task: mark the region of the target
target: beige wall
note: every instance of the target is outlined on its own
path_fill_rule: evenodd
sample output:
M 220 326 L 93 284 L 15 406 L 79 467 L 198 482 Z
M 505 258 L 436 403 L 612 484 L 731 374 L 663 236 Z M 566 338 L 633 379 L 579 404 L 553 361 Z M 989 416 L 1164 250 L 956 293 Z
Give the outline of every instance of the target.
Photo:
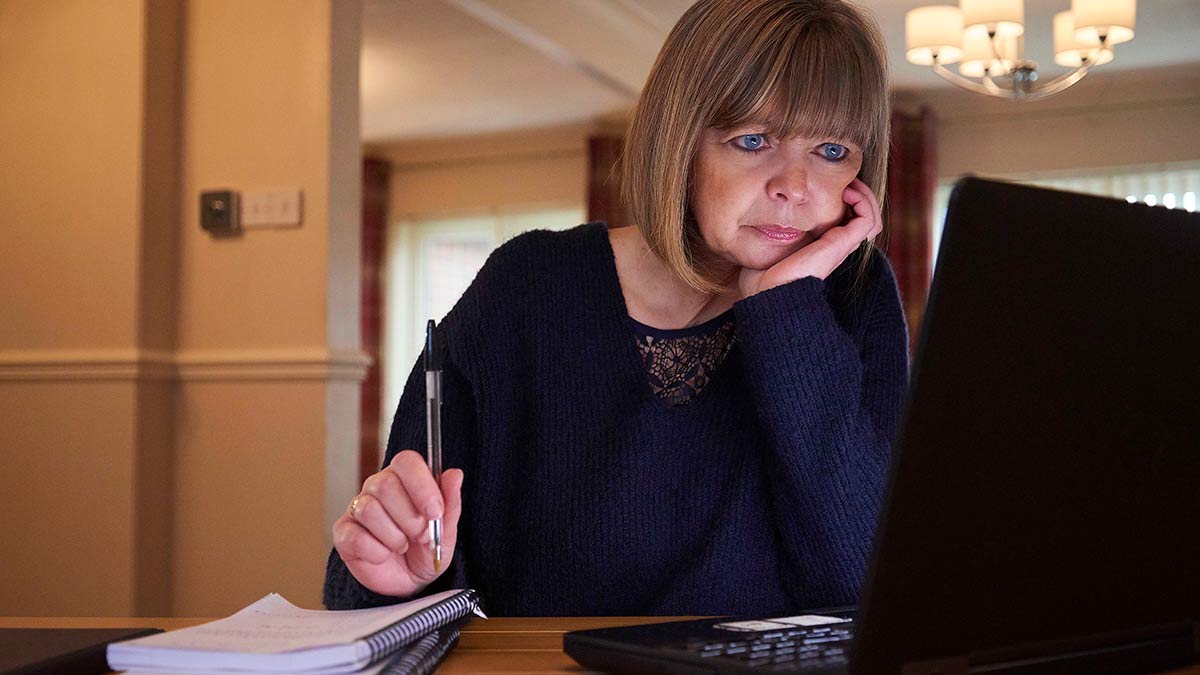
M 365 151 L 391 162 L 389 205 L 390 217 L 393 222 L 417 216 L 463 212 L 493 211 L 498 209 L 548 205 L 587 204 L 587 137 L 596 128 L 589 124 L 458 138 L 423 140 L 370 145 Z
M 130 226 L 139 219 L 141 105 L 144 13 L 138 2 L 80 3 L 70 9 L 32 2 L 0 4 L 0 85 L 5 94 L 0 110 L 1 153 L 0 172 L 7 234 L 0 274 L 0 288 L 4 289 L 6 315 L 22 319 L 0 321 L 0 344 L 5 348 L 127 347 L 135 341 L 135 280 L 138 228 Z M 88 326 L 88 331 L 63 330 L 70 325 Z
M 1106 71 L 1102 66 L 1073 88 L 1056 97 L 1039 102 L 1023 103 L 996 100 L 954 89 L 925 92 L 899 92 L 896 103 L 905 107 L 930 105 L 938 116 L 938 176 L 944 181 L 969 173 L 986 175 L 1073 170 L 1200 161 L 1200 135 L 1194 131 L 1200 116 L 1200 67 L 1193 63 L 1144 71 Z
M 3 506 L 0 533 L 6 543 L 0 564 L 3 571 L 0 586 L 0 612 L 7 614 L 62 614 L 129 613 L 138 581 L 134 569 L 135 545 L 131 516 L 133 481 L 134 414 L 133 387 L 129 382 L 0 382 L 0 409 L 4 409 L 4 467 L 0 475 L 0 502 Z
M 325 551 L 322 510 L 324 486 L 324 383 L 318 379 L 301 383 L 291 376 L 277 381 L 229 381 L 238 374 L 233 371 L 223 379 L 186 381 L 177 400 L 177 469 L 173 611 L 178 615 L 205 616 L 225 614 L 274 590 L 295 602 L 317 607 Z
M 0 457 L 0 536 L 11 544 L 0 551 L 0 614 L 221 615 L 274 590 L 305 606 L 318 606 L 330 522 L 355 489 L 358 395 L 365 359 L 357 350 L 360 162 L 357 83 L 360 6 L 352 0 L 80 0 L 68 3 L 0 2 L 0 153 L 0 195 L 9 240 L 0 263 L 0 313 L 19 320 L 0 322 Z M 304 192 L 304 223 L 300 228 L 256 231 L 216 240 L 198 228 L 198 192 L 223 187 L 245 190 L 293 186 Z
M 160 2 L 150 11 L 140 2 L 128 2 L 0 3 L 0 87 L 6 98 L 0 109 L 0 203 L 4 204 L 5 249 L 0 266 L 0 388 L 0 447 L 4 468 L 0 475 L 0 538 L 9 543 L 0 554 L 0 613 L 166 613 L 171 593 L 166 571 L 170 553 L 170 391 L 161 362 L 171 341 L 173 296 L 169 280 L 176 210 L 172 173 L 177 171 L 179 3 Z
M 303 189 L 305 222 L 301 228 L 251 231 L 236 239 L 215 239 L 200 230 L 195 207 L 183 209 L 178 338 L 180 358 L 198 367 L 182 373 L 176 420 L 177 484 L 173 612 L 201 616 L 226 612 L 274 590 L 308 607 L 318 605 L 333 504 L 344 505 L 355 492 L 358 393 L 338 384 L 358 362 L 358 266 L 360 166 L 357 83 L 360 18 L 355 3 L 332 0 L 252 2 L 210 0 L 188 3 L 183 182 L 185 196 L 224 185 L 244 189 L 290 186 Z

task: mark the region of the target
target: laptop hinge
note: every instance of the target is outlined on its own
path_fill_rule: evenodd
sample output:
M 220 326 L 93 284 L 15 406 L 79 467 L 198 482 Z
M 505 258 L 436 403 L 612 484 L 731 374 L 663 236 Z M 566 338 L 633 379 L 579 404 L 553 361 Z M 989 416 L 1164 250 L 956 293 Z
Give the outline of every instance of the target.
M 952 657 L 909 662 L 903 665 L 901 669 L 901 675 L 968 675 L 968 660 L 964 657 Z

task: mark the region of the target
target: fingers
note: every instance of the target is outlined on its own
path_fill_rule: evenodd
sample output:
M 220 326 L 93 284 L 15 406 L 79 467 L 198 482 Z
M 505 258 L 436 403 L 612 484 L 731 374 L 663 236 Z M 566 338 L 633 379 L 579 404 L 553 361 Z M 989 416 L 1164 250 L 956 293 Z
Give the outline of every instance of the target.
M 356 511 L 355 518 L 375 533 L 374 524 L 379 523 L 385 530 L 394 528 L 408 539 L 419 542 L 426 529 L 427 519 L 419 513 L 405 487 L 403 480 L 393 467 L 394 462 L 383 470 L 371 476 L 364 482 L 360 504 L 364 506 L 377 504 L 382 506 L 383 514 L 376 513 L 376 509 L 366 509 L 361 507 Z M 419 469 L 428 472 L 423 464 Z M 381 541 L 387 542 L 382 536 Z M 366 517 L 359 517 L 359 513 Z
M 463 471 L 456 469 L 449 469 L 442 474 L 440 488 L 446 507 L 443 517 L 442 542 L 442 562 L 440 568 L 435 568 L 433 547 L 429 541 L 410 550 L 406 557 L 413 572 L 426 583 L 430 582 L 446 570 L 453 555 L 457 541 L 458 524 L 461 514 L 461 490 L 463 478 Z
M 458 469 L 450 469 L 443 473 L 441 480 L 441 490 L 446 507 L 443 519 L 443 539 L 444 549 L 453 549 L 456 539 L 459 520 L 461 516 L 462 504 L 461 492 L 464 476 L 462 471 Z
M 846 190 L 854 194 L 855 198 L 855 202 L 845 201 L 852 204 L 859 201 L 864 200 L 872 211 L 879 211 L 880 207 L 876 196 L 869 186 L 859 178 L 854 178 L 847 187 Z
M 881 213 L 877 198 L 869 187 L 861 179 L 855 178 L 843 191 L 843 201 L 851 206 L 855 217 L 846 223 L 845 229 L 853 230 L 855 235 L 854 241 L 855 245 L 864 240 L 872 239 L 882 231 L 882 222 Z
M 824 279 L 841 264 L 861 239 L 856 239 L 851 229 L 847 226 L 832 228 L 818 239 L 793 255 L 798 256 L 805 252 L 804 265 L 807 270 L 814 270 L 808 273 L 819 278 Z
M 463 471 L 456 469 L 446 470 L 436 482 L 421 455 L 409 450 L 400 453 L 382 470 L 368 478 L 348 509 L 333 525 L 333 544 L 352 575 L 369 590 L 386 595 L 407 596 L 420 590 L 447 570 L 455 549 L 462 504 Z M 427 512 L 443 518 L 442 543 L 443 560 L 440 568 L 434 569 L 434 555 L 430 544 Z
M 413 450 L 406 450 L 397 454 L 388 466 L 398 476 L 414 507 L 427 519 L 432 519 L 442 515 L 444 508 L 441 492 L 428 467 L 424 458 Z
M 352 502 L 349 512 L 335 523 L 335 543 L 344 557 L 360 558 L 379 563 L 391 554 L 402 554 L 429 541 L 428 521 L 432 512 L 435 518 L 443 513 L 445 500 L 423 458 L 414 451 L 407 450 L 397 454 L 389 465 L 366 480 L 361 491 Z M 457 471 L 457 485 L 461 487 L 461 471 Z M 455 500 L 462 500 L 455 488 Z
M 344 561 L 349 562 L 357 560 L 364 560 L 370 563 L 379 564 L 385 561 L 393 555 L 393 551 L 377 539 L 363 526 L 352 519 L 347 515 L 343 515 L 336 520 L 333 527 L 333 540 L 334 546 Z
M 357 497 L 351 518 L 370 533 L 377 540 L 390 550 L 397 553 L 405 551 L 409 545 L 409 537 L 407 533 L 401 530 L 381 501 L 373 496 L 365 493 Z

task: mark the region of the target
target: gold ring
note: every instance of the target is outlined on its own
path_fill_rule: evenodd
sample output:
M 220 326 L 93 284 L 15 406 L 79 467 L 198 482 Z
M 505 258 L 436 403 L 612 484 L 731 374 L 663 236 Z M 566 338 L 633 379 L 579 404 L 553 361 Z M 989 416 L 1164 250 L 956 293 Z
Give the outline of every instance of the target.
M 359 505 L 359 502 L 362 496 L 363 495 L 358 495 L 349 503 L 349 515 L 352 519 L 357 520 L 356 515 L 356 511 Z

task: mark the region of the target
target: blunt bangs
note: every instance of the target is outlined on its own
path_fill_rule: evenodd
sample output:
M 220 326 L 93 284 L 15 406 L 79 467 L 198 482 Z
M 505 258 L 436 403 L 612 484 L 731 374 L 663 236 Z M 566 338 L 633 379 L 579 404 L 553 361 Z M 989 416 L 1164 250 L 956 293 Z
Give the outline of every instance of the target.
M 768 133 L 780 138 L 799 136 L 852 142 L 865 150 L 877 151 L 872 141 L 886 134 L 887 118 L 880 112 L 888 110 L 886 66 L 872 41 L 864 38 L 860 28 L 841 25 L 840 17 L 823 16 L 809 21 L 797 21 L 784 34 L 753 44 L 736 77 L 729 80 L 730 86 L 717 97 L 709 126 L 725 129 L 760 124 Z M 792 17 L 780 16 L 778 21 L 795 21 Z M 770 31 L 760 25 L 758 30 Z

